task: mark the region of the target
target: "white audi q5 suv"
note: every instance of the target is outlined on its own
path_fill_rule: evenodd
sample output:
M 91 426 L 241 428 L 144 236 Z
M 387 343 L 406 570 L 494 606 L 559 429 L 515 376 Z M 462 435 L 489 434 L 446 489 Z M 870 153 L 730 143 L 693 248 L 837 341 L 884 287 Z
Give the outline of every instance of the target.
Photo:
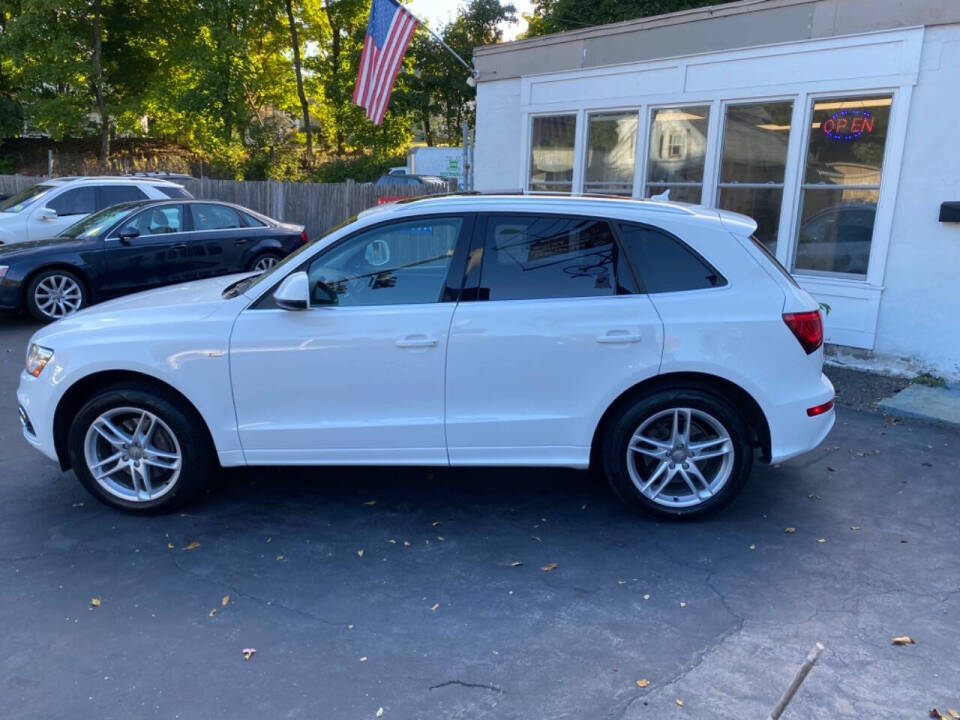
M 462 195 L 391 204 L 365 212 L 262 274 L 210 279 L 134 295 L 93 307 L 39 330 L 31 340 L 18 394 L 25 439 L 65 469 L 71 468 L 91 493 L 112 506 L 142 512 L 172 509 L 197 493 L 220 465 L 600 466 L 616 494 L 631 506 L 667 517 L 702 515 L 726 505 L 745 483 L 756 455 L 770 463 L 816 448 L 834 424 L 833 387 L 823 373 L 822 324 L 819 306 L 752 237 L 756 224 L 746 216 L 666 202 L 571 197 Z

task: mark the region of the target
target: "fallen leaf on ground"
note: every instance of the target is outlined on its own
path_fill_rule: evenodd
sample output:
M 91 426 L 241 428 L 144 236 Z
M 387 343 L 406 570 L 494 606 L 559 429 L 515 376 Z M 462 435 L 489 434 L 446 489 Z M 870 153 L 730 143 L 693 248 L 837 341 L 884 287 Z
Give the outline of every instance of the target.
M 640 688 L 645 688 L 649 686 L 650 682 L 647 678 L 643 678 L 636 681 L 636 685 Z
M 376 717 L 379 718 L 383 716 L 384 712 L 383 708 L 381 707 L 377 710 L 376 715 Z
M 248 660 L 252 658 L 255 653 L 257 652 L 255 648 L 246 648 L 242 650 L 243 660 Z
M 376 504 L 376 500 L 365 501 L 364 505 L 371 506 L 375 505 Z
M 394 539 L 388 539 L 387 542 L 391 544 L 395 544 L 398 542 Z
M 857 531 L 861 530 L 861 526 L 857 525 L 855 525 L 850 527 L 851 531 Z
M 650 594 L 644 594 L 643 597 L 644 600 L 649 600 L 650 598 Z
M 585 510 L 587 509 L 587 505 L 585 504 L 584 503 L 581 507 L 581 510 Z
M 200 547 L 200 543 L 196 541 L 193 541 L 183 548 L 184 551 L 189 551 L 197 548 Z
M 169 549 L 173 549 L 176 547 L 171 543 L 167 543 L 168 550 Z
M 357 551 L 357 555 L 362 558 L 364 555 L 364 551 L 365 550 L 361 549 Z
M 557 562 L 552 562 L 545 565 L 540 568 L 542 571 L 546 572 L 554 570 L 557 566 Z
M 685 601 L 681 601 L 679 604 L 681 608 L 685 608 L 687 604 Z
M 437 536 L 437 540 L 441 542 L 444 542 L 445 540 L 446 539 L 442 536 Z
M 439 603 L 435 603 L 431 608 L 432 611 L 436 611 L 440 606 L 440 604 Z
M 796 532 L 796 528 L 794 527 L 786 527 L 784 530 L 785 533 L 791 534 Z
M 272 537 L 268 537 L 266 540 L 267 543 L 271 543 L 272 541 Z
M 90 600 L 90 603 L 91 607 L 100 607 L 101 605 L 101 601 L 99 597 L 95 597 Z
M 209 617 L 214 617 L 218 609 L 214 608 L 212 609 L 211 609 L 209 613 L 208 612 Z
M 684 702 L 680 699 L 676 699 L 676 701 L 675 701 L 677 705 L 682 707 L 684 704 Z
M 518 567 L 523 565 L 522 561 L 513 561 L 510 563 L 511 567 Z
M 948 709 L 948 712 L 950 716 L 956 720 L 960 720 L 960 713 L 953 709 Z
M 915 641 L 909 636 L 899 636 L 892 638 L 892 645 L 902 645 L 915 644 Z
M 434 521 L 433 523 L 432 521 L 432 526 L 435 527 L 440 526 L 442 523 L 442 521 Z
M 826 538 L 818 538 L 817 541 L 819 543 L 826 543 Z
M 618 580 L 618 585 L 623 585 L 627 582 L 623 580 Z
M 541 542 L 541 538 L 538 536 L 531 536 L 531 539 L 538 542 Z
M 283 561 L 284 559 L 284 555 L 280 554 L 279 553 L 276 557 L 276 560 L 279 561 Z
M 755 544 L 752 544 L 749 546 L 749 550 L 753 551 L 753 550 L 757 549 L 756 548 Z
M 225 607 L 229 604 L 230 600 L 230 596 L 228 595 L 223 596 L 223 597 L 221 601 L 221 606 Z
M 826 467 L 827 471 L 831 472 L 835 472 L 835 470 L 833 467 L 829 466 Z
M 408 547 L 412 544 L 408 541 L 404 541 L 403 544 L 406 547 Z
M 366 657 L 368 656 L 363 656 L 360 658 L 360 662 L 366 662 L 368 658 Z

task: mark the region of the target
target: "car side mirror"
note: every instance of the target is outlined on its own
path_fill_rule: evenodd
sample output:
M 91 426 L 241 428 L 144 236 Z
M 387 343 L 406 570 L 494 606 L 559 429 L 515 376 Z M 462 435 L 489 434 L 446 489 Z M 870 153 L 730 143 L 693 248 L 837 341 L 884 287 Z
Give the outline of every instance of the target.
M 58 215 L 57 211 L 51 208 L 47 207 L 42 207 L 39 211 L 37 216 L 39 220 L 44 221 L 52 221 L 57 219 Z
M 309 281 L 307 273 L 302 270 L 288 275 L 273 294 L 274 302 L 281 308 L 287 310 L 307 310 L 310 306 L 310 300 Z
M 121 241 L 125 244 L 129 244 L 130 240 L 140 236 L 140 232 L 133 228 L 126 228 L 128 229 L 121 230 L 118 235 Z

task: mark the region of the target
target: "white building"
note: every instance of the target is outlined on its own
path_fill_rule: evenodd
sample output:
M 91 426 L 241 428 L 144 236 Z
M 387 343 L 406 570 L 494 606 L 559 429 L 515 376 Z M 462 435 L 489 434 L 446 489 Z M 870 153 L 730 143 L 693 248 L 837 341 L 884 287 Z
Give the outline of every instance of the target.
M 842 353 L 878 365 L 960 378 L 960 222 L 940 222 L 941 203 L 960 199 L 960 0 L 743 0 L 733 3 L 481 48 L 475 54 L 478 82 L 475 169 L 476 189 L 615 193 L 644 197 L 669 191 L 669 198 L 740 211 L 758 220 L 758 236 L 814 297 L 830 306 L 826 338 Z

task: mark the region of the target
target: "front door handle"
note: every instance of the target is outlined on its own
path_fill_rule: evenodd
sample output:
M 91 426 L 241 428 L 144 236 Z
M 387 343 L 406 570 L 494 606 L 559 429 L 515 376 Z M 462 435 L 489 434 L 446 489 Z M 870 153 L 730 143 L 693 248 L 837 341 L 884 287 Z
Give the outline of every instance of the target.
M 436 338 L 432 338 L 422 334 L 412 334 L 396 341 L 396 346 L 402 348 L 422 348 L 435 347 L 439 344 Z
M 173 250 L 183 250 L 187 249 L 188 245 L 185 243 L 177 243 L 179 244 L 175 244 L 170 248 Z
M 618 329 L 608 331 L 606 334 L 598 336 L 596 339 L 597 343 L 610 344 L 636 343 L 642 341 L 642 335 L 636 333 L 632 333 L 627 330 Z
M 234 244 L 237 245 L 242 245 L 247 243 L 249 239 L 247 238 L 238 238 L 234 239 Z

